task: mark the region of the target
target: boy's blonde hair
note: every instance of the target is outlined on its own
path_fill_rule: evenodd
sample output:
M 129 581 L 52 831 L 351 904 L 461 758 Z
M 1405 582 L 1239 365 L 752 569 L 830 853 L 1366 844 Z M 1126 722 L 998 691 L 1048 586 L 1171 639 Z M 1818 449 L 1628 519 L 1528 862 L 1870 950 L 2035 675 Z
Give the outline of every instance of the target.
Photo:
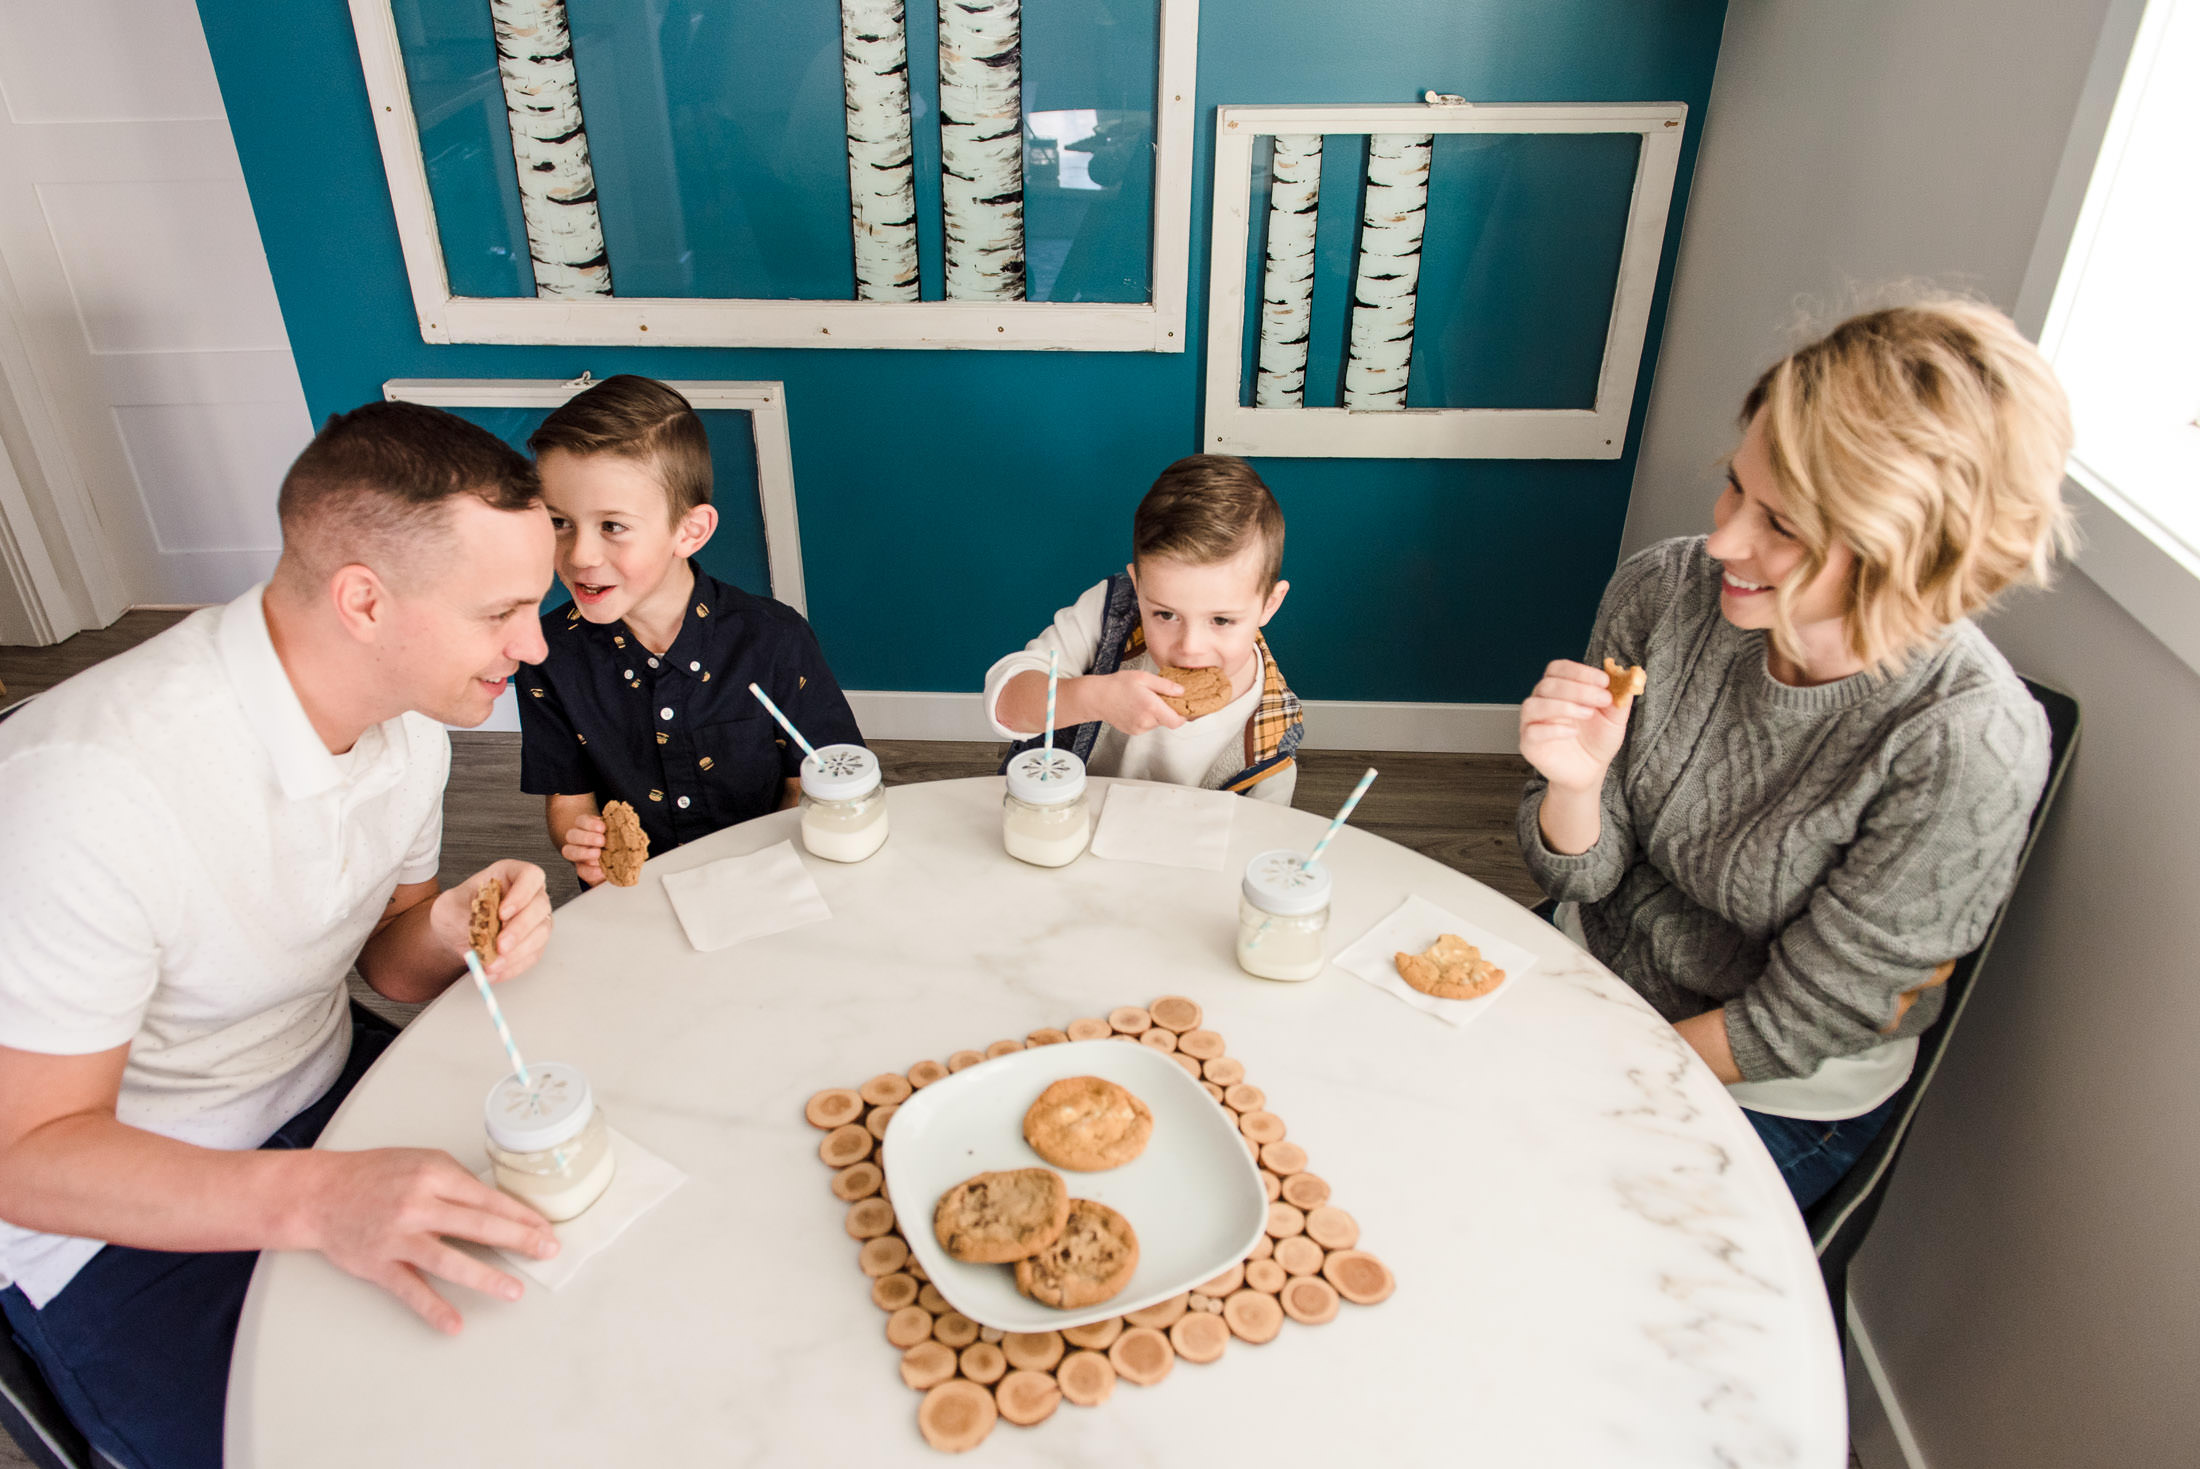
M 1745 396 L 1740 419 L 1745 429 L 1759 414 L 1786 516 L 1806 551 L 1804 566 L 1775 591 L 1773 639 L 1791 657 L 1802 658 L 1791 618 L 1792 598 L 1822 571 L 1834 543 L 1848 545 L 1856 559 L 1846 623 L 1850 651 L 1870 668 L 1897 669 L 1909 652 L 1952 623 L 1983 609 L 2011 584 L 2046 584 L 2055 557 L 2072 546 L 2071 516 L 2059 492 L 2073 437 L 2067 400 L 2047 361 L 1999 310 L 1965 299 L 1934 298 L 1855 316 L 1768 369 Z
M 1280 576 L 1284 545 L 1284 517 L 1274 497 L 1249 463 L 1235 456 L 1202 454 L 1179 459 L 1162 472 L 1141 502 L 1133 519 L 1133 560 L 1164 556 L 1200 566 L 1228 560 L 1256 540 L 1263 549 L 1262 592 L 1272 588 Z
M 670 521 L 676 525 L 688 512 L 711 501 L 713 475 L 707 436 L 701 421 L 683 395 L 662 382 L 637 375 L 619 374 L 594 385 L 553 411 L 528 440 L 528 449 L 538 460 L 551 449 L 578 455 L 609 454 L 649 463 L 667 494 Z

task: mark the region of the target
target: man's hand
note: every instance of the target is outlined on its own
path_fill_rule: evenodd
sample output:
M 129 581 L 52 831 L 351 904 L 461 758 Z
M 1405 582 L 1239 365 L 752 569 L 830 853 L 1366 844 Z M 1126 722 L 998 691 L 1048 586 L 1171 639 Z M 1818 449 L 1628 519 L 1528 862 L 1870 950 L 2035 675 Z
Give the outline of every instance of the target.
M 460 1314 L 429 1285 L 428 1275 L 509 1301 L 519 1299 L 524 1289 L 516 1278 L 447 1243 L 452 1238 L 513 1250 L 539 1259 L 553 1257 L 559 1246 L 549 1224 L 537 1212 L 477 1180 L 445 1152 L 392 1148 L 351 1152 L 315 1152 L 298 1156 L 313 1169 L 312 1184 L 299 1206 L 300 1234 L 283 1243 L 317 1250 L 348 1273 L 386 1289 L 438 1330 L 455 1334 L 463 1324 Z
M 1158 727 L 1179 728 L 1186 722 L 1185 717 L 1163 701 L 1165 696 L 1180 696 L 1183 692 L 1181 685 L 1153 673 L 1137 670 L 1122 670 L 1113 674 L 1082 677 L 1074 682 L 1082 708 L 1128 736 L 1137 736 Z
M 607 826 L 600 815 L 580 816 L 560 837 L 560 854 L 573 866 L 580 881 L 591 886 L 601 885 L 608 880 L 602 865 L 602 858 L 607 842 Z
M 491 982 L 500 982 L 524 972 L 538 960 L 551 933 L 552 919 L 544 875 L 536 864 L 505 858 L 437 896 L 430 914 L 431 933 L 461 961 L 470 944 L 470 915 L 474 895 L 484 881 L 496 877 L 505 887 L 500 913 L 502 925 L 494 956 L 485 956 L 484 968 Z

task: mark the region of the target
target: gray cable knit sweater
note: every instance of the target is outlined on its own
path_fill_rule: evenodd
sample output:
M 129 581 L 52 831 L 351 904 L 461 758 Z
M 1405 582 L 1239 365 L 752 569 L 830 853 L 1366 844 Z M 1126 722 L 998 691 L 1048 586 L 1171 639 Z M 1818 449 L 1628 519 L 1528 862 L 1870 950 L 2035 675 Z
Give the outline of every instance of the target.
M 1924 982 L 1934 967 L 1975 947 L 2009 888 L 2030 812 L 2044 784 L 2050 751 L 2045 715 L 1976 625 L 1960 621 L 1890 678 L 1867 673 L 1813 688 L 1787 687 L 1765 671 L 1766 633 L 1733 628 L 1718 612 L 1719 571 L 1698 537 L 1663 542 L 1624 562 L 1606 589 L 1586 661 L 1610 657 L 1645 668 L 1648 686 L 1633 707 L 1625 743 L 1604 781 L 1600 840 L 1579 856 L 1551 852 L 1539 832 L 1545 781 L 1531 777 L 1518 816 L 1519 841 L 1532 875 L 1552 898 L 1575 901 L 1592 952 L 1672 1022 L 1722 1004 L 1733 1054 L 1745 1081 L 1808 1075 L 1825 1059 L 1884 1044 L 1898 993 Z M 1940 1013 L 1942 990 L 1922 995 L 1894 1035 L 1915 1035 Z

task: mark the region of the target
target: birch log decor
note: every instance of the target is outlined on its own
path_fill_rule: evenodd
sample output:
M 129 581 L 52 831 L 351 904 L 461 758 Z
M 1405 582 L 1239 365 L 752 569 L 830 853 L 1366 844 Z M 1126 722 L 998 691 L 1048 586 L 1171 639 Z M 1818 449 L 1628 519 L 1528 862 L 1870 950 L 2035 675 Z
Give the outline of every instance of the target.
M 524 219 L 538 297 L 610 296 L 613 285 L 599 215 L 596 187 L 582 115 L 564 0 L 489 0 Z
M 847 147 L 857 300 L 918 301 L 919 271 L 914 198 L 913 151 L 904 0 L 841 0 Z
M 1023 204 L 1023 131 L 1020 78 L 1020 0 L 939 0 L 939 77 L 945 294 L 949 299 L 1007 301 L 1026 299 Z
M 1413 342 L 1417 286 L 1425 222 L 1432 139 L 1431 134 L 1370 134 L 1363 218 L 1353 294 L 1349 345 L 1344 384 L 1344 408 L 1357 410 L 1403 410 Z
M 1322 149 L 1321 134 L 1281 134 L 1274 136 L 1265 257 L 1262 282 L 1262 305 L 1255 406 L 1262 408 L 1303 408 L 1310 330 Z

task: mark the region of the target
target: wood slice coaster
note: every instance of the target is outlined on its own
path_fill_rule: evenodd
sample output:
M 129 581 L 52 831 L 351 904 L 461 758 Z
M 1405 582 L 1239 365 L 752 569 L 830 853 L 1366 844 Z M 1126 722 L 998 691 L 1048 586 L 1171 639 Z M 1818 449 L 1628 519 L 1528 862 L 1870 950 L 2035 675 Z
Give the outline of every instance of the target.
M 861 1243 L 857 1261 L 886 1320 L 886 1340 L 900 1352 L 898 1370 L 909 1388 L 923 1393 L 917 1424 L 927 1443 L 946 1453 L 975 1448 L 1001 1419 L 1027 1427 L 1045 1421 L 1063 1401 L 1090 1407 L 1109 1401 L 1118 1380 L 1149 1386 L 1167 1377 L 1178 1357 L 1199 1365 L 1221 1360 L 1232 1337 L 1253 1345 L 1274 1340 L 1287 1320 L 1315 1326 L 1335 1319 L 1341 1303 L 1374 1304 L 1388 1298 L 1396 1282 L 1379 1259 L 1357 1248 L 1360 1231 L 1354 1216 L 1330 1203 L 1330 1185 L 1307 1170 L 1307 1152 L 1266 1107 L 1267 1099 L 1189 998 L 1164 995 L 1148 1007 L 1121 1006 L 1102 1019 L 1088 1017 L 910 1066 L 905 1073 L 881 1073 L 857 1088 L 829 1088 L 807 1099 L 804 1119 L 823 1132 L 818 1155 L 830 1168 L 833 1195 L 847 1205 L 844 1232 Z M 991 1058 L 1038 1046 L 1099 1038 L 1141 1043 L 1172 1057 L 1224 1110 L 1259 1169 L 1269 1208 L 1266 1231 L 1244 1259 L 1188 1292 L 1119 1317 L 1057 1331 L 1005 1333 L 962 1316 L 912 1257 L 876 1155 L 898 1108 L 920 1089 Z
M 1020 1426 L 1034 1426 L 1053 1414 L 1063 1397 L 1055 1378 L 1050 1372 L 1032 1370 L 1014 1370 L 1002 1379 L 994 1391 L 1000 1417 Z
M 1172 1346 L 1179 1357 L 1195 1364 L 1210 1363 L 1220 1359 L 1226 1350 L 1232 1331 L 1224 1316 L 1193 1312 L 1184 1316 L 1171 1327 L 1169 1334 Z
M 1063 1397 L 1071 1403 L 1081 1406 L 1096 1406 L 1111 1396 L 1118 1378 L 1115 1369 L 1103 1353 L 1095 1350 L 1080 1350 L 1066 1356 L 1056 1369 L 1055 1378 Z
M 906 1077 L 895 1073 L 885 1073 L 868 1080 L 858 1089 L 861 1099 L 873 1107 L 895 1105 L 907 1099 L 914 1089 Z

